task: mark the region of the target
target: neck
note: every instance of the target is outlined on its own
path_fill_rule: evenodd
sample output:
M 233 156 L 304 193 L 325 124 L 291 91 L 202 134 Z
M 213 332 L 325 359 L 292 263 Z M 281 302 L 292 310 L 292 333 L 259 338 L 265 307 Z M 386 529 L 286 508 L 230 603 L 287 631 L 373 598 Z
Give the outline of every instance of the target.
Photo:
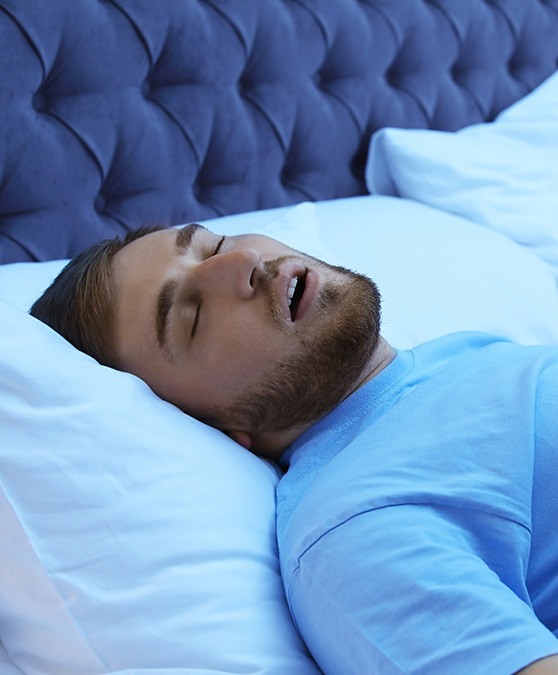
M 263 434 L 252 437 L 252 449 L 261 456 L 274 461 L 278 460 L 288 446 L 315 424 L 319 420 L 316 420 L 310 424 L 283 432 L 279 434 Z M 380 336 L 378 344 L 372 355 L 359 377 L 347 392 L 343 400 L 352 394 L 365 384 L 378 375 L 395 358 L 396 352 L 392 346 Z
M 395 357 L 396 353 L 395 349 L 386 341 L 380 336 L 377 346 L 372 355 L 367 365 L 363 370 L 361 375 L 357 380 L 352 388 L 348 392 L 347 396 L 351 395 L 361 387 L 380 373 L 388 365 L 392 362 Z

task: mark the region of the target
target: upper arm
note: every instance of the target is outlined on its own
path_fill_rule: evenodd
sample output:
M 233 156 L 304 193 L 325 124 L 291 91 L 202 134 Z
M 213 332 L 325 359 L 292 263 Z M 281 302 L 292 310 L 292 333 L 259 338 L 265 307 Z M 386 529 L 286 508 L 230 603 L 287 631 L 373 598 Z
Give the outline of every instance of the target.
M 366 672 L 398 673 L 409 672 L 468 674 L 474 672 L 512 673 L 544 657 L 558 652 L 558 641 L 537 619 L 519 587 L 515 593 L 483 559 L 483 555 L 501 558 L 501 566 L 509 566 L 507 583 L 520 585 L 524 560 L 511 562 L 506 550 L 511 533 L 506 528 L 522 527 L 514 523 L 499 523 L 494 515 L 476 514 L 488 530 L 487 552 L 460 522 L 459 509 L 404 505 L 361 513 L 329 531 L 304 552 L 287 588 L 291 607 L 301 633 L 322 670 L 347 674 Z

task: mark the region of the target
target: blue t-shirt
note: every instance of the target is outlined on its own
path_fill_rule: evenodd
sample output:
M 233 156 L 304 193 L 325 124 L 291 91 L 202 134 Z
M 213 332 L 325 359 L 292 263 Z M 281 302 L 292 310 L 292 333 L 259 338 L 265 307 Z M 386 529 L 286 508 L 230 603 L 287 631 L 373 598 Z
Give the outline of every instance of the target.
M 390 365 L 296 441 L 283 458 L 290 465 L 278 488 L 278 534 L 282 571 L 289 604 L 300 631 L 322 669 L 331 675 L 410 673 L 472 673 L 509 674 L 558 650 L 558 347 L 523 347 L 482 334 L 464 333 L 435 340 L 410 351 L 399 352 Z

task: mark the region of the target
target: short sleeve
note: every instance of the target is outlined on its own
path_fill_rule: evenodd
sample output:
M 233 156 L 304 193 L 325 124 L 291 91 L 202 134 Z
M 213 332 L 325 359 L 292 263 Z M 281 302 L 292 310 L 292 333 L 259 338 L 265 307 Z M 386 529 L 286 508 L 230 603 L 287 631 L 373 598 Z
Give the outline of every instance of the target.
M 558 362 L 551 362 L 542 369 L 538 379 L 535 424 L 535 448 L 531 510 L 532 530 L 531 553 L 528 574 L 529 585 L 532 590 L 532 597 L 536 598 L 537 612 L 542 621 L 554 629 L 558 629 L 558 611 L 557 607 L 558 589 L 558 500 L 556 496 L 556 477 L 558 473 Z
M 558 640 L 537 619 L 530 605 L 524 582 L 529 550 L 529 532 L 521 525 L 487 513 L 442 506 L 400 505 L 360 513 L 325 534 L 302 554 L 298 564 L 287 584 L 287 595 L 300 632 L 324 672 L 348 675 L 406 673 L 467 675 L 471 673 L 510 674 L 538 659 L 558 652 Z
M 542 370 L 538 379 L 536 406 L 536 445 L 542 452 L 552 455 L 558 454 L 558 358 L 547 364 Z M 544 456 L 542 460 L 551 461 L 551 457 Z

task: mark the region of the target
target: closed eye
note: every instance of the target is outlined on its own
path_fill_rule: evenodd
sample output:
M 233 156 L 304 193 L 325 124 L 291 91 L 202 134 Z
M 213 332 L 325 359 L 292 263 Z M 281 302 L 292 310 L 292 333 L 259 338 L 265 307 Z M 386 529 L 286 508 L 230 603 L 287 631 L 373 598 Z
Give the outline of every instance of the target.
M 225 236 L 222 236 L 219 240 L 217 245 L 210 257 L 214 256 L 218 254 L 225 240 Z
M 191 331 L 191 340 L 195 337 L 200 317 L 202 302 L 200 301 L 197 306 L 195 315 Z M 212 257 L 218 254 L 225 240 L 225 236 L 222 236 L 219 240 L 216 247 L 213 252 L 209 257 Z
M 201 308 L 201 302 L 197 305 L 196 312 L 192 326 L 191 335 L 191 339 L 193 339 L 195 335 L 199 321 L 200 314 Z

